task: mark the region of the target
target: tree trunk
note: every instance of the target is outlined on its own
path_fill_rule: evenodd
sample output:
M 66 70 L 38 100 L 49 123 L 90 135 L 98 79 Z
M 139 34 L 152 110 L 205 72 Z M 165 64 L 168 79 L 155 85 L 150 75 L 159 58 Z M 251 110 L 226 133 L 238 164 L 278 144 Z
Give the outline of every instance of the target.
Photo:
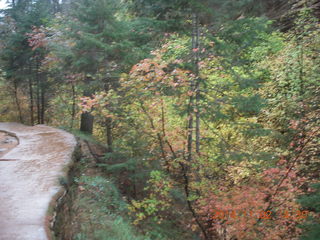
M 106 138 L 108 147 L 107 151 L 111 153 L 112 151 L 113 153 L 113 146 L 112 148 L 113 142 L 112 131 L 112 127 L 113 121 L 111 117 L 106 117 L 105 123 L 106 131 Z M 104 89 L 107 94 L 112 87 L 110 82 L 112 81 L 108 80 L 104 85 Z M 113 109 L 107 109 L 110 111 Z M 108 108 L 108 106 L 105 107 Z
M 94 118 L 91 113 L 87 112 L 81 114 L 81 118 L 80 131 L 90 134 L 94 133 L 93 132 L 93 128 Z M 92 97 L 92 91 L 87 89 L 87 90 L 84 91 L 83 95 L 86 97 Z M 85 83 L 86 86 L 89 86 L 90 82 L 90 79 L 88 78 L 86 78 Z
M 166 157 L 166 152 L 165 154 L 163 139 L 160 133 L 158 131 L 156 135 L 159 142 L 159 144 L 163 160 L 165 161 L 165 167 L 167 172 L 169 173 L 169 163 Z M 153 119 L 147 111 L 145 107 L 144 107 L 142 102 L 140 102 L 140 104 L 141 108 L 146 115 L 149 120 L 151 127 L 154 130 L 156 130 Z
M 55 14 L 61 11 L 61 7 L 59 1 L 60 0 L 52 0 L 53 7 L 54 13 Z
M 34 103 L 33 96 L 33 91 L 32 80 L 30 76 L 28 80 L 29 86 L 29 97 L 30 105 L 29 103 L 30 111 L 30 123 L 33 127 L 34 123 L 34 108 L 33 101 Z
M 74 125 L 76 110 L 76 97 L 75 86 L 73 82 L 71 83 L 72 85 L 72 109 L 71 124 L 71 129 L 73 129 Z
M 300 47 L 299 56 L 299 62 L 298 60 L 300 67 L 299 75 L 300 85 L 300 95 L 301 97 L 304 93 L 305 88 L 304 85 L 304 51 L 302 43 L 299 47 Z
M 41 124 L 41 113 L 40 96 L 40 82 L 39 69 L 39 65 L 37 61 L 36 66 L 36 96 L 37 112 L 37 120 L 38 124 Z
M 196 139 L 196 153 L 200 155 L 200 110 L 199 106 L 200 100 L 200 84 L 199 69 L 200 49 L 200 34 L 199 19 L 197 14 L 194 14 L 193 19 L 193 48 L 197 50 L 198 51 L 194 51 L 194 64 L 196 80 L 195 83 L 195 95 L 196 93 L 195 105 L 194 109 L 196 117 L 196 127 L 195 131 Z
M 43 74 L 43 80 L 41 82 L 41 116 L 40 121 L 41 119 L 41 124 L 44 124 L 45 120 L 44 121 L 45 117 L 45 111 L 46 107 L 45 94 L 46 93 L 45 88 L 46 76 L 47 75 Z
M 111 153 L 112 151 L 113 153 L 113 146 L 112 148 L 113 143 L 112 130 L 112 118 L 108 117 L 106 119 L 106 131 L 107 143 L 108 147 L 107 151 Z
M 203 235 L 204 239 L 209 240 L 209 236 L 205 227 L 202 223 L 197 213 L 193 206 L 193 202 L 189 198 L 191 194 L 190 189 L 190 179 L 189 175 L 190 169 L 193 159 L 193 135 L 194 129 L 193 130 L 194 115 L 196 111 L 196 152 L 199 153 L 200 151 L 200 117 L 198 109 L 198 106 L 200 98 L 199 85 L 200 85 L 199 78 L 199 73 L 198 66 L 200 46 L 199 41 L 199 24 L 198 15 L 194 12 L 193 17 L 192 51 L 194 54 L 193 59 L 195 66 L 195 72 L 196 78 L 190 82 L 190 92 L 192 93 L 189 98 L 188 115 L 187 138 L 187 164 L 181 163 L 182 172 L 184 181 L 184 189 L 186 197 L 187 206 L 192 215 L 201 231 Z M 196 93 L 196 100 L 194 97 L 194 93 Z
M 18 85 L 15 79 L 14 82 L 14 92 L 15 100 L 17 107 L 19 115 L 19 119 L 21 123 L 24 123 L 23 119 L 22 114 L 21 108 L 18 96 Z
M 90 134 L 94 133 L 93 132 L 93 124 L 94 118 L 90 113 L 86 112 L 81 114 L 81 118 L 80 131 Z

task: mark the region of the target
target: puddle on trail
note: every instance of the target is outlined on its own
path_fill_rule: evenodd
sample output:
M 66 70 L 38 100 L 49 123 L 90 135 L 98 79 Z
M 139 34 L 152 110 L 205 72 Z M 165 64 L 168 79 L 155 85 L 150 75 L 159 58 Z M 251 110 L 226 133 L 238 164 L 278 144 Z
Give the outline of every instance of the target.
M 18 145 L 18 141 L 17 138 L 12 136 L 5 132 L 1 132 L 0 130 L 0 161 L 7 161 L 10 159 L 4 159 L 2 160 L 1 158 L 12 149 Z

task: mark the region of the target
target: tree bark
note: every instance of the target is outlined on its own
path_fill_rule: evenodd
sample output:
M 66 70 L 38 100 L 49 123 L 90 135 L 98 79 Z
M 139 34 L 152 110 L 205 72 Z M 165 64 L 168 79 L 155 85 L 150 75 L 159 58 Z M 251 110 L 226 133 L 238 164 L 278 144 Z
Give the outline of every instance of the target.
M 112 134 L 113 124 L 113 119 L 110 117 L 106 117 L 105 123 L 106 131 L 106 137 L 108 149 L 106 150 L 111 153 L 113 152 L 113 138 Z M 107 82 L 104 84 L 104 88 L 106 92 L 107 94 L 111 88 L 112 90 L 112 85 L 110 79 L 107 78 Z M 110 111 L 112 111 L 112 107 L 104 106 Z
M 80 131 L 90 134 L 94 133 L 93 132 L 93 122 L 94 118 L 90 113 L 86 112 L 81 114 L 81 118 Z
M 15 100 L 17 107 L 19 115 L 19 119 L 21 123 L 24 123 L 23 119 L 22 114 L 21 108 L 18 96 L 18 85 L 16 80 L 14 80 L 14 92 Z
M 34 104 L 33 95 L 33 91 L 32 80 L 30 76 L 28 80 L 29 86 L 29 98 L 30 104 L 29 102 L 30 112 L 30 123 L 33 127 L 34 123 L 34 107 L 33 102 Z
M 299 70 L 300 86 L 300 95 L 301 97 L 304 93 L 304 87 L 305 89 L 304 82 L 304 51 L 303 46 L 304 45 L 300 44 L 299 59 L 300 70 Z
M 72 85 L 72 109 L 71 124 L 71 129 L 73 129 L 74 125 L 76 110 L 76 97 L 75 86 L 73 82 L 71 83 Z
M 41 114 L 40 121 L 41 119 L 41 124 L 44 124 L 45 120 L 45 115 L 46 103 L 45 96 L 46 92 L 45 90 L 46 76 L 47 75 L 43 74 L 43 78 L 41 82 L 41 110 Z
M 187 206 L 192 215 L 201 231 L 203 235 L 204 239 L 208 240 L 210 239 L 205 227 L 201 222 L 201 221 L 193 206 L 193 202 L 189 199 L 190 195 L 190 179 L 189 174 L 190 170 L 190 166 L 193 160 L 193 135 L 194 129 L 193 130 L 194 115 L 196 111 L 196 151 L 198 154 L 200 151 L 200 115 L 198 110 L 198 106 L 200 98 L 200 93 L 199 89 L 200 85 L 199 78 L 199 71 L 198 66 L 200 46 L 199 41 L 199 24 L 198 15 L 194 12 L 192 21 L 193 23 L 192 43 L 193 61 L 195 65 L 195 72 L 196 78 L 192 80 L 191 79 L 189 92 L 191 92 L 189 99 L 188 114 L 187 139 L 187 163 L 181 163 L 182 172 L 184 181 L 184 189 L 186 197 Z M 193 96 L 196 92 L 195 97 Z
M 196 139 L 196 153 L 200 155 L 200 110 L 199 106 L 200 100 L 200 84 L 199 69 L 200 49 L 200 34 L 199 19 L 198 15 L 194 12 L 193 21 L 193 48 L 197 50 L 198 51 L 194 51 L 194 64 L 196 80 L 195 83 L 195 105 L 194 109 L 196 117 L 196 127 L 195 131 Z
M 190 186 L 188 174 L 187 175 L 188 171 L 185 167 L 185 165 L 182 165 L 183 171 L 184 185 L 184 189 L 186 197 L 188 208 L 197 224 L 201 231 L 204 237 L 204 239 L 208 240 L 210 239 L 207 233 L 206 229 L 201 222 L 198 215 L 197 214 L 192 205 L 192 201 L 190 199 L 189 201 L 190 193 Z
M 41 124 L 41 112 L 40 95 L 40 84 L 39 67 L 38 61 L 36 58 L 37 63 L 36 64 L 36 97 L 37 113 L 37 120 L 38 124 Z
M 111 153 L 112 151 L 113 153 L 113 146 L 112 148 L 113 143 L 112 130 L 112 118 L 108 117 L 106 119 L 106 131 L 107 143 L 108 147 L 107 151 Z
M 94 117 L 93 117 L 91 113 L 87 112 L 81 114 L 81 118 L 80 131 L 90 134 L 94 133 L 93 132 Z M 88 89 L 84 91 L 83 95 L 86 97 L 92 97 L 92 91 Z M 85 84 L 87 87 L 90 83 L 90 79 L 88 78 L 86 78 L 85 83 Z

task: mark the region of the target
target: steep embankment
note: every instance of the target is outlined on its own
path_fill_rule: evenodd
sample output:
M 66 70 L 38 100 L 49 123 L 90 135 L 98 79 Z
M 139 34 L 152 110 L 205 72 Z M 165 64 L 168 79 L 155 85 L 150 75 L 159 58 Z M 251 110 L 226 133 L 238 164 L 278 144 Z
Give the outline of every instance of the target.
M 59 177 L 65 174 L 64 169 L 71 160 L 74 149 L 76 145 L 76 141 L 73 135 L 57 129 L 41 125 L 31 127 L 20 124 L 12 123 L 0 123 L 0 131 L 5 131 L 11 133 L 16 136 L 19 141 L 17 146 L 12 139 L 12 141 L 4 136 L 2 138 L 2 152 L 6 154 L 0 155 L 0 226 L 0 240 L 48 240 L 48 229 L 47 210 L 54 196 L 59 192 L 60 188 L 58 181 Z M 12 142 L 8 149 L 11 148 L 9 152 L 5 153 L 6 143 L 3 141 Z
M 306 7 L 310 9 L 317 18 L 320 18 L 320 1 L 318 0 L 273 0 L 269 1 L 265 1 L 265 7 L 262 12 L 262 15 L 266 15 L 269 18 L 275 21 L 276 26 L 283 31 L 287 31 L 292 28 L 297 15 L 302 8 Z
M 106 170 L 114 163 L 105 161 L 103 157 L 107 149 L 91 137 L 76 133 L 78 136 L 78 144 L 74 156 L 75 161 L 70 168 L 68 178 L 62 181 L 66 187 L 66 192 L 58 205 L 56 219 L 54 226 L 55 239 L 60 240 L 69 240 L 73 239 L 90 240 L 148 240 L 153 239 L 143 235 L 142 231 L 133 225 L 128 213 L 127 197 L 119 191 L 118 178 L 111 172 Z

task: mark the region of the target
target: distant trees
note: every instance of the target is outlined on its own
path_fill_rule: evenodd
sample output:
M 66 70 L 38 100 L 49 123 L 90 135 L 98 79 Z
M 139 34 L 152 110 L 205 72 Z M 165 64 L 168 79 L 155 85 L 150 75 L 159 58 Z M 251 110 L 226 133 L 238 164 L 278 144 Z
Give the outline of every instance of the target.
M 130 209 L 136 220 L 136 224 L 169 224 L 170 220 L 179 218 L 182 223 L 199 232 L 203 239 L 269 239 L 296 238 L 302 233 L 298 225 L 307 220 L 308 211 L 297 203 L 298 196 L 304 193 L 315 172 L 303 164 L 308 162 L 307 166 L 317 166 L 319 160 L 315 156 L 318 148 L 314 145 L 319 134 L 316 126 L 318 109 L 314 104 L 318 90 L 315 82 L 317 58 L 314 54 L 319 40 L 308 38 L 316 35 L 316 22 L 311 22 L 303 31 L 303 37 L 298 34 L 301 23 L 287 35 L 271 30 L 271 23 L 263 18 L 243 18 L 224 23 L 219 32 L 213 32 L 198 20 L 196 12 L 193 19 L 193 31 L 168 35 L 167 39 L 162 46 L 152 52 L 152 56 L 141 61 L 133 67 L 128 75 L 124 74 L 117 92 L 98 93 L 93 100 L 83 104 L 83 108 L 94 109 L 95 114 L 101 114 L 103 105 L 113 106 L 103 113 L 115 119 L 119 127 L 115 129 L 118 139 L 116 146 L 128 155 L 118 164 L 109 168 L 130 172 L 134 178 L 129 178 L 134 194 Z M 137 172 L 144 176 L 149 171 L 148 183 L 143 177 L 138 181 Z M 107 160 L 115 160 L 119 156 L 115 153 L 107 156 Z M 136 185 L 146 187 L 144 192 L 137 190 Z M 309 194 L 310 202 L 314 195 Z M 306 87 L 302 92 L 301 84 Z
M 19 118 L 21 122 L 29 122 L 32 126 L 36 122 L 39 124 L 44 123 L 46 106 L 46 89 L 48 89 L 45 71 L 41 71 L 41 63 L 45 55 L 45 49 L 33 49 L 29 44 L 29 35 L 33 32 L 34 28 L 47 24 L 52 15 L 52 6 L 49 1 L 41 0 L 35 2 L 27 0 L 22 0 L 18 1 L 13 1 L 8 9 L 3 10 L 2 25 L 3 29 L 1 40 L 3 45 L 1 51 L 1 61 L 2 69 L 5 73 L 8 84 L 12 85 L 14 89 L 14 96 L 19 114 Z M 29 102 L 29 116 L 27 121 L 25 115 L 23 115 L 21 107 L 21 99 L 19 99 L 19 93 L 20 89 L 24 94 L 28 94 Z
M 1 68 L 5 73 L 6 83 L 12 91 L 20 121 L 32 124 L 47 122 L 54 125 L 78 128 L 85 133 L 93 134 L 107 145 L 108 153 L 97 165 L 107 173 L 116 175 L 124 192 L 128 194 L 130 215 L 151 239 L 269 239 L 292 239 L 301 236 L 299 224 L 306 220 L 306 211 L 310 211 L 315 220 L 318 210 L 310 206 L 318 195 L 318 177 L 319 97 L 319 39 L 318 22 L 307 7 L 297 14 L 295 27 L 286 33 L 275 31 L 269 19 L 255 16 L 261 13 L 258 6 L 267 6 L 271 1 L 173 0 L 118 1 L 114 0 L 70 0 L 60 4 L 56 1 L 20 1 L 12 2 L 1 21 Z M 296 210 L 296 219 L 288 218 L 287 209 Z M 306 229 L 319 227 L 307 221 Z M 28 117 L 23 113 L 28 106 Z M 276 217 L 272 212 L 284 214 Z M 229 214 L 227 219 L 220 212 Z
M 70 11 L 67 17 L 71 32 L 70 36 L 74 44 L 71 49 L 72 57 L 71 63 L 73 72 L 77 73 L 81 73 L 85 76 L 85 80 L 82 85 L 84 89 L 84 96 L 88 97 L 92 97 L 95 91 L 103 90 L 107 92 L 112 89 L 116 89 L 119 84 L 117 81 L 121 72 L 125 70 L 143 54 L 145 53 L 144 47 L 138 46 L 141 44 L 146 44 L 147 39 L 143 39 L 138 35 L 142 35 L 146 27 L 141 25 L 138 21 L 134 20 L 130 22 L 126 19 L 125 10 L 120 9 L 122 6 L 120 2 L 111 0 L 84 0 L 82 1 L 71 1 L 70 6 Z M 81 114 L 81 123 L 80 130 L 85 132 L 92 133 L 93 127 L 93 117 L 88 111 Z M 112 126 L 113 122 L 110 117 L 106 117 L 102 123 L 105 127 L 107 143 L 111 152 L 112 150 Z

